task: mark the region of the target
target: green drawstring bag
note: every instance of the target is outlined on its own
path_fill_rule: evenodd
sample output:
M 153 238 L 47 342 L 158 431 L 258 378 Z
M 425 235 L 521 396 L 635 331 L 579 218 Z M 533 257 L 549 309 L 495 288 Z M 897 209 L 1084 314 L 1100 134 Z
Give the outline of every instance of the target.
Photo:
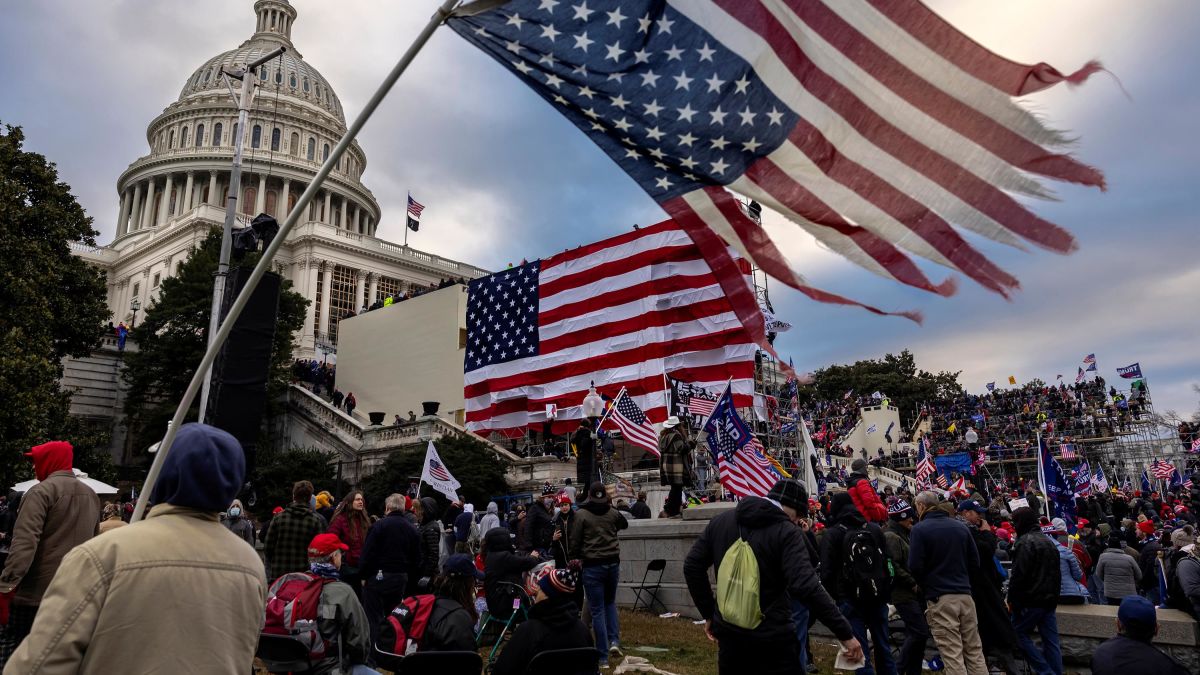
M 763 620 L 760 603 L 760 579 L 757 558 L 747 541 L 741 537 L 725 552 L 717 573 L 717 604 L 724 622 L 731 625 L 750 630 L 757 628 Z

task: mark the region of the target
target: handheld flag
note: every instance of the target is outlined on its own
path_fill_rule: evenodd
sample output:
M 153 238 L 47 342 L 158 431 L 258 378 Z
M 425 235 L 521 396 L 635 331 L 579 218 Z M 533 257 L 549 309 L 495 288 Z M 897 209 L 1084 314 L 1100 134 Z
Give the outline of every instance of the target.
M 428 442 L 427 451 L 421 477 L 421 482 L 426 483 L 452 501 L 459 501 L 458 491 L 462 486 L 452 475 L 442 461 L 436 449 L 432 440 Z
M 1157 479 L 1169 479 L 1175 471 L 1175 467 L 1171 463 L 1164 460 L 1155 459 L 1150 466 L 1150 473 Z
M 916 469 L 915 476 L 918 489 L 928 489 L 931 487 L 930 476 L 936 473 L 936 466 L 927 449 L 924 436 L 918 440 L 918 447 Z
M 1068 524 L 1068 529 L 1073 533 L 1076 520 L 1076 509 L 1074 489 L 1065 472 L 1051 453 L 1044 437 L 1039 436 L 1038 473 L 1039 482 L 1053 511 L 1053 516 L 1063 518 Z
M 640 447 L 656 456 L 660 456 L 657 440 L 657 434 L 638 405 L 629 395 L 627 390 L 622 389 L 617 398 L 610 416 L 620 429 L 625 440 L 636 446 Z
M 716 460 L 720 481 L 724 487 L 736 496 L 765 496 L 781 476 L 765 454 L 761 445 L 744 421 L 738 416 L 734 408 L 731 390 L 728 386 L 718 401 L 714 412 L 703 429 L 707 434 L 707 443 Z
M 986 384 L 986 389 L 990 392 L 994 391 L 995 387 L 995 383 L 994 381 Z
M 1079 366 L 1077 376 L 1075 381 L 1077 385 L 1084 380 L 1085 376 L 1085 372 L 1083 368 Z
M 1008 377 L 1008 381 L 1010 385 L 1016 385 L 1017 383 L 1015 376 L 1011 375 Z
M 1099 493 L 1105 493 L 1109 491 L 1109 484 L 1103 469 L 1099 464 L 1092 479 L 1092 486 L 1095 491 Z
M 1068 141 L 1011 100 L 1062 81 L 1079 82 L 1100 68 L 1096 63 L 1067 76 L 1046 65 L 1021 65 L 989 52 L 916 0 L 882 3 L 805 2 L 633 0 L 605 5 L 548 0 L 513 0 L 497 7 L 446 20 L 450 28 L 509 70 L 597 144 L 705 248 L 712 269 L 728 270 L 719 234 L 766 273 L 818 301 L 875 308 L 811 287 L 726 187 L 781 214 L 828 247 L 878 275 L 941 295 L 953 294 L 953 282 L 931 282 L 902 248 L 959 272 L 1006 298 L 1020 283 L 970 244 L 958 228 L 1020 248 L 1025 241 L 1065 254 L 1076 246 L 1071 234 L 1031 213 L 1011 192 L 1036 195 L 1046 191 L 1030 174 L 1098 186 L 1105 182 L 1100 172 L 1055 149 Z M 742 288 L 735 301 L 753 336 L 762 334 L 762 319 L 751 290 Z M 724 274 L 721 283 L 732 298 L 739 276 Z
M 1148 495 L 1153 491 L 1146 471 L 1144 470 L 1141 474 L 1141 490 L 1144 495 Z
M 1143 377 L 1140 367 L 1140 363 L 1135 363 L 1128 366 L 1117 368 L 1117 372 L 1120 377 L 1126 379 L 1137 379 Z

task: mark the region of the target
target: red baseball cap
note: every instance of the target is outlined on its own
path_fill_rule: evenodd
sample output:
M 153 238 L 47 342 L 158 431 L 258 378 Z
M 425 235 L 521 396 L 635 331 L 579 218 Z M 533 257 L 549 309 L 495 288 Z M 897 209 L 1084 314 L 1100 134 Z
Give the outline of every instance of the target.
M 324 557 L 330 555 L 335 551 L 339 550 L 344 551 L 348 550 L 348 546 L 341 541 L 336 534 L 329 533 L 323 533 L 315 536 L 308 546 L 308 555 L 311 557 Z
M 272 511 L 272 515 L 277 515 L 283 512 L 284 508 L 280 506 L 276 506 Z

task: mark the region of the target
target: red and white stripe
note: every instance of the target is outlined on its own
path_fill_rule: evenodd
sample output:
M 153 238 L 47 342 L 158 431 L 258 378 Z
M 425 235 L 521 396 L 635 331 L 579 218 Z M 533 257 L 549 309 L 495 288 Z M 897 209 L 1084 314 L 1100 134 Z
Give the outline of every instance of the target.
M 660 456 L 657 435 L 654 429 L 649 425 L 648 421 L 638 424 L 621 413 L 617 405 L 623 397 L 628 396 L 628 393 L 623 391 L 614 402 L 611 418 L 621 431 L 623 437 L 627 442 L 644 449 L 656 456 Z
M 969 39 L 916 0 L 758 0 L 671 0 L 671 5 L 752 65 L 756 74 L 801 120 L 783 145 L 753 163 L 729 188 L 786 216 L 825 245 L 876 274 L 941 295 L 954 293 L 954 281 L 931 282 L 903 250 L 947 267 L 1006 297 L 1019 286 L 1017 279 L 994 264 L 963 237 L 961 229 L 1022 249 L 1028 244 L 1065 254 L 1077 246 L 1071 234 L 1031 212 L 1009 193 L 1043 197 L 1049 194 L 1032 175 L 1104 187 L 1101 172 L 1050 148 L 1068 141 L 1011 99 L 1064 80 L 1076 84 L 1100 68 L 1093 63 L 1068 76 L 1044 64 L 1028 66 L 1003 59 Z M 742 213 L 723 188 L 711 187 L 665 201 L 662 205 L 697 240 L 700 227 L 719 234 L 766 272 L 817 301 L 856 305 L 860 303 L 810 287 L 759 226 Z M 721 251 L 698 242 L 715 270 L 721 266 Z
M 726 461 L 721 453 L 718 453 L 718 475 L 723 486 L 733 494 L 740 497 L 749 496 L 766 496 L 778 478 L 773 471 L 760 465 L 754 458 L 749 445 L 736 451 L 733 461 Z
M 694 241 L 674 222 L 666 221 L 544 259 L 539 270 L 539 355 L 477 369 L 465 374 L 466 428 L 480 434 L 518 429 L 543 422 L 546 404 L 559 406 L 553 427 L 556 434 L 572 429 L 582 414 L 581 403 L 593 381 L 599 393 L 615 396 L 622 387 L 652 423 L 667 418 L 664 372 L 676 379 L 715 390 L 732 378 L 735 406 L 751 405 L 756 344 L 728 297 L 726 285 L 754 298 L 745 274 L 745 264 L 725 251 L 722 263 L 731 266 L 733 283 L 726 276 L 720 283 Z M 752 301 L 761 328 L 763 316 Z
M 704 417 L 708 417 L 712 415 L 715 409 L 716 401 L 704 399 L 699 397 L 694 396 L 689 399 L 688 408 L 689 412 L 695 415 L 699 415 Z
M 408 214 L 417 219 L 419 219 L 425 207 L 410 196 L 408 198 L 407 210 Z

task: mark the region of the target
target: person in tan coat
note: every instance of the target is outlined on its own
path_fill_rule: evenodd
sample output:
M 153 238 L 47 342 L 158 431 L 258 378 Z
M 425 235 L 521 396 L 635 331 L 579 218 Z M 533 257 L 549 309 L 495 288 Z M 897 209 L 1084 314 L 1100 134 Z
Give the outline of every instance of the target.
M 146 519 L 85 542 L 67 554 L 45 593 L 31 632 L 4 668 L 5 675 L 31 675 L 137 673 L 250 673 L 263 620 L 267 586 L 263 564 L 257 553 L 219 522 L 218 516 L 242 487 L 245 471 L 244 450 L 230 434 L 210 426 L 193 423 L 182 425 L 151 494 L 155 507 Z
M 96 535 L 101 502 L 93 490 L 76 478 L 72 470 L 74 448 L 66 441 L 52 441 L 32 448 L 26 456 L 32 459 L 38 482 L 24 494 L 15 524 L 8 557 L 0 574 L 0 618 L 9 615 L 0 642 L 0 668 L 29 632 L 46 590 L 68 551 Z
M 102 519 L 98 527 L 98 533 L 102 534 L 111 530 L 125 526 L 126 524 L 122 519 L 119 505 L 115 503 L 106 503 L 103 508 Z

